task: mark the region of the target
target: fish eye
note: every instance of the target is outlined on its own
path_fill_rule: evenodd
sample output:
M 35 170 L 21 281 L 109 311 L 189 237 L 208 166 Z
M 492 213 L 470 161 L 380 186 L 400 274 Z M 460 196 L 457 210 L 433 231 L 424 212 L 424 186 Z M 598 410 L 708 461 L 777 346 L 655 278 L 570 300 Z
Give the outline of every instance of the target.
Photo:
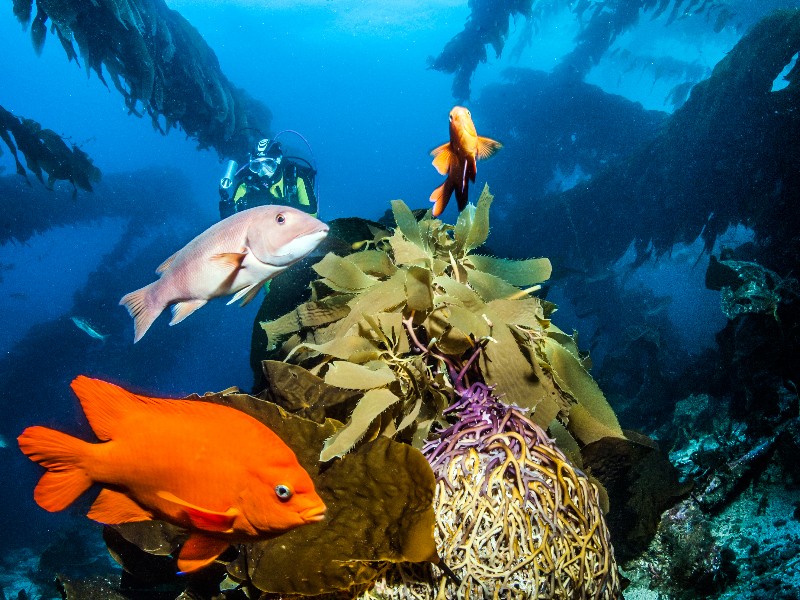
M 286 484 L 280 484 L 275 487 L 275 492 L 279 499 L 286 501 L 293 495 L 291 489 Z
M 279 225 L 283 225 L 285 223 L 286 219 L 283 213 L 279 213 L 276 217 L 276 221 Z

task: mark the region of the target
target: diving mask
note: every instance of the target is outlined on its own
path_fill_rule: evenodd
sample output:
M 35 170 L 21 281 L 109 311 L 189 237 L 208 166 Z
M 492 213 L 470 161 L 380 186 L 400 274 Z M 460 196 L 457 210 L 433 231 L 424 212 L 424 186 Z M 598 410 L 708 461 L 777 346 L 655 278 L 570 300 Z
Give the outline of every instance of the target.
M 256 156 L 249 161 L 249 170 L 256 175 L 260 177 L 272 177 L 277 169 L 281 162 L 281 156 L 275 157 Z

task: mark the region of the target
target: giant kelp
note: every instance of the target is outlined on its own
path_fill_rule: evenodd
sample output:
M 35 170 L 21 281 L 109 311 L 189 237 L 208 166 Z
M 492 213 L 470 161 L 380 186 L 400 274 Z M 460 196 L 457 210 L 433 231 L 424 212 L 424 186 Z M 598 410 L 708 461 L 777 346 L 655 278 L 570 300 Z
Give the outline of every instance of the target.
M 462 100 L 470 97 L 470 80 L 478 65 L 487 61 L 487 46 L 491 46 L 499 58 L 509 36 L 509 23 L 522 16 L 526 22 L 515 53 L 519 53 L 524 45 L 539 31 L 547 27 L 547 19 L 560 10 L 569 10 L 581 24 L 580 33 L 576 36 L 574 49 L 559 62 L 558 71 L 580 80 L 603 56 L 621 34 L 638 24 L 643 14 L 655 19 L 664 15 L 665 25 L 689 16 L 698 15 L 705 19 L 709 29 L 718 32 L 730 22 L 740 27 L 750 16 L 749 8 L 738 0 L 711 2 L 700 0 L 583 0 L 578 2 L 563 0 L 470 0 L 470 13 L 463 30 L 452 38 L 437 57 L 430 60 L 432 69 L 454 74 L 453 95 Z
M 529 237 L 534 249 L 548 248 L 572 266 L 592 272 L 620 258 L 633 241 L 641 261 L 651 254 L 661 254 L 678 242 L 692 242 L 701 232 L 708 248 L 730 224 L 745 223 L 755 230 L 760 242 L 768 242 L 777 256 L 779 248 L 795 247 L 791 215 L 800 185 L 800 152 L 798 148 L 800 117 L 795 109 L 798 103 L 797 66 L 788 75 L 788 87 L 772 92 L 773 82 L 800 48 L 800 10 L 778 11 L 757 24 L 715 68 L 711 77 L 694 88 L 688 101 L 665 122 L 659 134 L 587 181 L 552 199 L 531 219 L 521 210 L 509 224 L 509 235 Z M 504 113 L 497 99 L 483 109 Z M 566 230 L 575 243 L 565 248 L 562 242 Z
M 313 268 L 321 277 L 312 284 L 312 300 L 278 319 L 262 324 L 274 346 L 282 342 L 286 353 L 324 378 L 325 383 L 362 391 L 346 427 L 326 442 L 323 460 L 352 451 L 361 439 L 381 433 L 421 445 L 449 403 L 448 382 L 459 358 L 478 344 L 486 346 L 481 356 L 481 372 L 487 383 L 498 386 L 507 402 L 533 410 L 533 421 L 545 428 L 556 418 L 560 419 L 576 439 L 585 444 L 606 436 L 624 437 L 612 410 L 587 371 L 587 359 L 579 352 L 574 338 L 560 331 L 549 319 L 554 306 L 534 296 L 537 284 L 549 278 L 551 269 L 548 259 L 510 261 L 475 253 L 488 237 L 491 196 L 486 188 L 476 205 L 462 212 L 455 227 L 426 216 L 419 222 L 402 201 L 392 202 L 397 229 L 377 242 L 378 248 L 369 248 L 345 257 L 329 254 Z
M 74 198 L 78 188 L 92 192 L 92 184 L 100 180 L 100 172 L 86 153 L 74 144 L 70 147 L 63 138 L 50 129 L 44 128 L 35 120 L 15 116 L 0 105 L 0 137 L 6 144 L 14 159 L 17 173 L 29 183 L 27 172 L 31 173 L 51 190 L 57 180 L 69 181 L 73 186 Z M 24 155 L 26 166 L 20 161 L 19 152 Z M 47 183 L 44 179 L 43 173 L 47 175 Z
M 493 199 L 486 188 L 477 203 L 461 213 L 455 227 L 426 215 L 414 214 L 400 201 L 393 202 L 395 230 L 373 230 L 370 238 L 354 245 L 361 250 L 346 256 L 328 255 L 313 267 L 320 278 L 311 283 L 312 299 L 262 326 L 276 352 L 313 371 L 324 382 L 350 390 L 352 394 L 318 399 L 311 393 L 296 409 L 306 415 L 335 414 L 339 419 L 348 418 L 348 425 L 325 443 L 322 459 L 344 454 L 375 436 L 384 435 L 422 447 L 436 427 L 448 425 L 445 413 L 454 400 L 454 384 L 468 369 L 479 369 L 471 376 L 494 387 L 505 403 L 532 411 L 529 418 L 538 428 L 548 428 L 575 460 L 582 461 L 581 449 L 606 439 L 621 441 L 606 454 L 598 453 L 582 465 L 590 469 L 600 456 L 613 462 L 614 454 L 643 457 L 649 452 L 636 452 L 637 443 L 626 439 L 605 397 L 588 372 L 589 359 L 577 349 L 577 336 L 562 333 L 550 320 L 555 305 L 536 297 L 537 283 L 549 279 L 550 265 L 548 259 L 506 260 L 478 253 L 489 233 L 488 213 Z M 629 518 L 614 535 L 627 536 L 626 526 L 653 532 L 653 513 L 639 518 Z M 263 363 L 267 379 L 277 386 L 296 376 L 270 362 Z M 673 476 L 667 462 L 652 466 L 650 475 L 667 479 Z M 632 473 L 626 481 L 637 480 L 638 458 L 619 472 Z M 614 486 L 621 506 L 628 488 Z
M 471 78 L 479 64 L 487 61 L 487 46 L 492 46 L 497 56 L 501 55 L 509 31 L 509 20 L 520 14 L 530 19 L 534 0 L 469 0 L 471 12 L 463 30 L 449 41 L 438 57 L 430 60 L 430 67 L 436 70 L 454 74 L 453 91 L 454 98 L 469 99 Z
M 329 253 L 313 267 L 320 278 L 311 283 L 312 300 L 263 326 L 273 346 L 280 346 L 288 359 L 312 370 L 267 360 L 264 365 L 270 395 L 285 387 L 296 390 L 301 399 L 291 410 L 317 418 L 334 413 L 349 416 L 347 425 L 324 442 L 321 460 L 357 453 L 374 439 L 392 438 L 421 447 L 437 475 L 435 503 L 437 548 L 444 564 L 455 570 L 459 582 L 438 579 L 435 569 L 398 564 L 385 572 L 364 598 L 422 598 L 495 597 L 518 592 L 530 597 L 567 598 L 582 592 L 598 598 L 618 598 L 619 587 L 613 553 L 602 511 L 602 492 L 559 450 L 544 430 L 549 425 L 580 462 L 579 446 L 609 438 L 627 442 L 603 396 L 586 371 L 586 358 L 579 352 L 574 338 L 560 331 L 548 320 L 554 306 L 534 296 L 539 283 L 550 278 L 550 263 L 545 259 L 505 260 L 477 252 L 488 238 L 491 196 L 485 188 L 476 206 L 469 205 L 453 227 L 427 214 L 415 215 L 402 201 L 393 201 L 394 231 L 375 228 L 347 257 Z M 323 383 L 342 391 L 318 393 Z
M 526 239 L 526 252 L 548 252 L 558 274 L 573 273 L 564 291 L 580 315 L 593 318 L 609 351 L 597 378 L 615 407 L 630 426 L 650 428 L 672 407 L 678 389 L 687 390 L 696 368 L 684 376 L 686 345 L 655 300 L 624 293 L 624 281 L 608 268 L 634 244 L 636 265 L 669 252 L 676 242 L 692 243 L 702 231 L 708 249 L 729 224 L 744 223 L 755 229 L 760 262 L 783 276 L 796 267 L 798 250 L 793 216 L 800 183 L 798 100 L 795 69 L 786 88 L 773 92 L 773 83 L 798 49 L 796 10 L 771 15 L 747 34 L 715 69 L 711 77 L 695 87 L 688 101 L 670 117 L 650 113 L 652 125 L 643 127 L 649 113 L 630 114 L 623 127 L 631 142 L 626 149 L 610 132 L 587 128 L 575 114 L 600 122 L 608 107 L 618 106 L 620 113 L 630 112 L 598 91 L 595 101 L 570 106 L 572 93 L 590 100 L 583 85 L 573 87 L 559 76 L 517 71 L 509 83 L 486 89 L 479 105 L 485 115 L 512 115 L 507 124 L 489 123 L 504 134 L 507 163 L 492 164 L 503 181 L 524 182 L 499 191 L 500 196 L 509 200 L 510 217 L 502 221 L 503 233 L 496 243 L 501 251 L 515 257 L 519 244 L 503 246 L 503 240 Z M 551 174 L 563 161 L 562 173 L 577 163 L 591 177 L 568 191 L 547 196 L 542 191 L 546 176 L 521 174 L 520 165 L 531 163 Z M 586 136 L 596 132 L 599 143 Z M 599 149 L 593 161 L 592 145 Z M 570 110 L 555 109 L 566 103 Z M 623 306 L 626 318 L 618 318 Z
M 37 0 L 33 16 L 34 0 L 14 0 L 14 13 L 23 24 L 29 24 L 34 47 L 39 53 L 45 41 L 48 21 L 70 60 L 79 61 L 74 44 L 79 48 L 87 71 L 94 71 L 105 84 L 104 68 L 113 85 L 123 96 L 130 112 L 136 114 L 143 110 L 151 117 L 154 127 L 165 133 L 177 125 L 198 142 L 201 148 L 214 147 L 222 156 L 239 155 L 250 149 L 254 137 L 269 130 L 272 116 L 267 107 L 230 83 L 221 70 L 217 57 L 193 26 L 177 12 L 168 8 L 164 0 L 100 0 L 96 2 Z

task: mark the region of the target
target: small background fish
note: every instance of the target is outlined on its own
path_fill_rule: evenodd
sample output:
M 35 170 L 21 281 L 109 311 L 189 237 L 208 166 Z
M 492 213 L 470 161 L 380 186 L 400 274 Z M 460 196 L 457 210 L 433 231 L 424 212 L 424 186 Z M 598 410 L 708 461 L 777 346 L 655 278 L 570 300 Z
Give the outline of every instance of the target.
M 82 317 L 72 316 L 71 319 L 74 324 L 82 331 L 91 337 L 104 342 L 108 338 L 110 334 L 104 334 L 100 332 L 86 319 Z

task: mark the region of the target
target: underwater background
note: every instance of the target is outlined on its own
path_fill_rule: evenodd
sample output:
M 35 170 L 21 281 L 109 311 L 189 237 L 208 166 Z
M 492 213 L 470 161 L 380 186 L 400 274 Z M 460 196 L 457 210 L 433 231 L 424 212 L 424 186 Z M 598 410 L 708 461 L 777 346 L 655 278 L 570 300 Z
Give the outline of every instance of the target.
M 472 202 L 487 182 L 494 197 L 487 248 L 496 256 L 518 259 L 550 257 L 554 272 L 541 293 L 559 307 L 552 320 L 565 332 L 578 331 L 578 347 L 591 355 L 591 372 L 625 428 L 655 438 L 682 478 L 705 491 L 712 474 L 728 473 L 730 491 L 688 530 L 704 532 L 700 543 L 664 529 L 612 540 L 632 583 L 625 597 L 800 597 L 800 451 L 798 414 L 798 257 L 800 253 L 800 95 L 800 3 L 795 0 L 559 0 L 483 1 L 432 0 L 129 1 L 97 3 L 119 17 L 123 10 L 177 12 L 208 47 L 184 56 L 199 78 L 208 65 L 244 94 L 265 136 L 292 129 L 308 139 L 316 163 L 320 220 L 354 217 L 378 221 L 396 198 L 423 210 L 441 177 L 431 166 L 430 150 L 448 140 L 447 114 L 456 103 L 469 107 L 478 132 L 505 145 L 491 160 L 479 161 Z M 203 128 L 214 119 L 191 105 L 170 125 L 161 106 L 152 119 L 146 102 L 126 77 L 142 57 L 130 55 L 110 67 L 111 45 L 91 45 L 105 34 L 98 21 L 73 30 L 76 54 L 72 60 L 44 15 L 81 2 L 32 3 L 13 1 L 0 6 L 0 169 L 0 383 L 2 411 L 0 422 L 0 587 L 7 597 L 59 597 L 48 585 L 54 570 L 107 567 L 100 525 L 85 518 L 86 502 L 57 515 L 44 512 L 31 498 L 40 471 L 17 450 L 15 439 L 28 424 L 47 425 L 85 438 L 92 434 L 68 385 L 79 373 L 111 381 L 146 395 L 172 398 L 230 388 L 252 390 L 251 333 L 260 301 L 239 309 L 216 300 L 175 328 L 158 319 L 146 338 L 133 346 L 133 321 L 118 304 L 120 296 L 153 280 L 156 265 L 219 219 L 217 187 L 227 159 L 243 160 L 252 146 Z M 11 118 L 34 120 L 89 157 L 63 177 L 41 159 L 42 178 Z M 664 493 L 653 521 L 689 494 L 676 489 Z M 107 338 L 99 340 L 77 327 L 72 317 L 86 320 Z M 459 212 L 452 201 L 442 218 L 454 224 Z M 685 557 L 692 545 L 705 547 L 704 556 Z

